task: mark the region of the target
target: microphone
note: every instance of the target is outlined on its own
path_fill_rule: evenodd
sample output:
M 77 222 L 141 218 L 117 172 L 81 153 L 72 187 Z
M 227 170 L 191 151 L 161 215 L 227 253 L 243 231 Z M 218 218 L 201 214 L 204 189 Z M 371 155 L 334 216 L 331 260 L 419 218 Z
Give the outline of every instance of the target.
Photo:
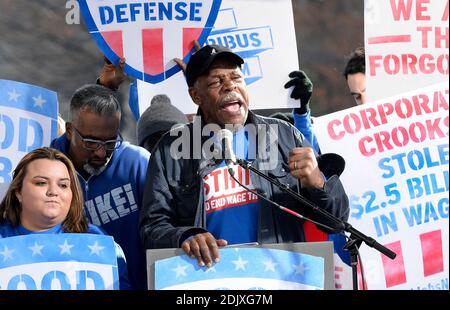
M 232 147 L 233 135 L 231 131 L 227 129 L 221 129 L 216 133 L 219 141 L 222 140 L 224 159 L 228 168 L 228 172 L 235 182 L 249 192 L 250 192 L 262 199 L 276 206 L 283 211 L 295 216 L 301 219 L 309 221 L 329 231 L 338 232 L 338 230 L 325 224 L 315 221 L 277 203 L 272 200 L 265 197 L 256 191 L 249 188 L 238 180 L 235 176 L 235 171 L 232 164 L 237 164 L 240 166 L 253 172 L 267 180 L 271 183 L 277 186 L 282 190 L 290 191 L 289 187 L 270 177 L 265 175 L 261 172 L 251 166 L 250 163 L 245 160 L 236 158 Z M 328 163 L 328 161 L 341 158 L 345 165 L 343 158 L 336 154 L 332 154 L 331 156 L 325 156 L 322 161 Z M 299 198 L 301 202 L 308 203 L 314 209 L 320 209 L 305 198 L 294 192 L 294 195 Z M 343 227 L 339 227 L 342 231 Z M 342 226 L 343 224 L 339 222 Z
M 223 153 L 225 162 L 229 169 L 231 168 L 231 164 L 237 163 L 236 162 L 236 157 L 233 150 L 232 143 L 233 139 L 233 135 L 231 131 L 227 129 L 222 129 L 217 132 L 217 134 L 219 139 L 222 140 L 223 148 Z

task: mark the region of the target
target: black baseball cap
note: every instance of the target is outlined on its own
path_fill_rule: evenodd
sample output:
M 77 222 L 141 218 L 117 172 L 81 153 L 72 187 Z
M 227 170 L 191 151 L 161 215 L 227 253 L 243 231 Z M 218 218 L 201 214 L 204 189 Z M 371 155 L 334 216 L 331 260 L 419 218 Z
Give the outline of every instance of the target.
M 213 62 L 219 57 L 223 57 L 227 58 L 235 63 L 240 66 L 244 63 L 244 60 L 238 55 L 232 52 L 232 50 L 226 47 L 218 45 L 206 45 L 196 52 L 191 56 L 186 68 L 186 78 L 188 86 L 192 87 L 197 79 L 197 78 L 206 73 Z

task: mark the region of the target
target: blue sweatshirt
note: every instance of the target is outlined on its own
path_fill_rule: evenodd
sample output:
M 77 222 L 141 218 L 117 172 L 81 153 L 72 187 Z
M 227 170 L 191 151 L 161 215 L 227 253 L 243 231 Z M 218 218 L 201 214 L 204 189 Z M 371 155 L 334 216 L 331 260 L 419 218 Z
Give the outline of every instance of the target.
M 132 288 L 143 290 L 147 289 L 146 263 L 145 253 L 139 235 L 139 211 L 141 207 L 147 169 L 150 153 L 143 148 L 132 145 L 128 142 L 123 142 L 119 148 L 115 150 L 107 167 L 103 172 L 96 176 L 91 176 L 86 181 L 79 173 L 78 175 L 85 201 L 85 212 L 90 222 L 100 227 L 109 235 L 113 236 L 115 241 L 121 246 L 124 251 L 127 261 L 129 278 Z M 51 142 L 51 147 L 59 150 L 68 155 L 69 142 L 65 134 Z
M 315 151 L 319 154 L 320 154 L 320 149 L 317 138 L 314 133 L 311 120 L 311 116 L 310 111 L 304 114 L 298 114 L 293 111 L 294 122 L 294 126 L 301 132 L 311 145 Z
M 0 239 L 4 238 L 24 235 L 39 234 L 60 234 L 65 233 L 62 229 L 61 223 L 53 227 L 46 231 L 38 232 L 31 231 L 20 225 L 15 227 L 8 223 L 0 224 Z M 117 258 L 117 262 L 119 275 L 119 284 L 121 290 L 126 290 L 130 289 L 130 285 L 128 279 L 127 266 L 123 251 L 119 245 L 115 242 L 115 250 Z M 86 233 L 92 234 L 105 235 L 105 233 L 101 231 L 101 229 L 95 226 L 90 224 Z

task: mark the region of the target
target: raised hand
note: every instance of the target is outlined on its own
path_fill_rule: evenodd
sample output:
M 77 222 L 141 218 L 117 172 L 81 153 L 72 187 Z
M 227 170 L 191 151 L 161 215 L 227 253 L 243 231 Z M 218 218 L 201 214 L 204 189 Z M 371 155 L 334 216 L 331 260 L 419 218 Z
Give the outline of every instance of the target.
M 297 114 L 303 114 L 307 113 L 309 109 L 309 105 L 312 94 L 313 88 L 313 84 L 309 78 L 304 71 L 300 70 L 298 71 L 294 71 L 289 74 L 289 78 L 293 78 L 283 86 L 287 89 L 293 86 L 294 88 L 291 94 L 291 98 L 298 100 L 300 100 L 300 107 L 295 109 Z
M 117 90 L 122 82 L 128 77 L 124 72 L 125 58 L 120 58 L 119 63 L 116 65 L 112 64 L 105 56 L 104 58 L 104 64 L 101 72 L 99 78 L 99 82 L 100 84 L 113 90 Z
M 314 188 L 323 189 L 324 185 L 324 179 L 320 170 L 319 169 L 317 160 L 314 152 L 312 148 L 308 147 L 299 147 L 291 150 L 289 154 L 289 165 L 292 175 L 300 180 L 303 187 L 310 188 Z
M 185 73 L 187 64 L 184 63 L 182 59 L 178 58 L 174 58 L 174 60 L 181 68 L 183 72 L 184 73 Z M 196 40 L 194 40 L 194 46 L 196 51 L 198 51 L 201 47 L 198 41 Z

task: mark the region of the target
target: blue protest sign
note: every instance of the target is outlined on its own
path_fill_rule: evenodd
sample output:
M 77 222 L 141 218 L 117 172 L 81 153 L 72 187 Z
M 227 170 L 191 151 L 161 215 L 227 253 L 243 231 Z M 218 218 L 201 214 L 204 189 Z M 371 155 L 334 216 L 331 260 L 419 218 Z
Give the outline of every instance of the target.
M 57 95 L 55 92 L 36 86 L 9 80 L 0 80 L 0 192 L 0 200 L 3 194 L 11 180 L 11 174 L 20 159 L 27 153 L 37 148 L 50 145 L 51 140 L 57 137 L 57 128 L 58 106 Z
M 224 289 L 238 289 L 242 290 L 253 289 L 258 289 L 262 290 L 271 289 L 324 289 L 324 258 L 288 251 L 263 248 L 228 248 L 220 250 L 221 261 L 210 268 L 198 266 L 196 259 L 191 259 L 186 255 L 160 260 L 155 263 L 155 289 Z
M 37 289 L 49 290 L 53 289 L 72 290 L 90 290 L 119 289 L 117 260 L 113 238 L 109 236 L 90 234 L 34 234 L 0 239 L 0 290 Z

